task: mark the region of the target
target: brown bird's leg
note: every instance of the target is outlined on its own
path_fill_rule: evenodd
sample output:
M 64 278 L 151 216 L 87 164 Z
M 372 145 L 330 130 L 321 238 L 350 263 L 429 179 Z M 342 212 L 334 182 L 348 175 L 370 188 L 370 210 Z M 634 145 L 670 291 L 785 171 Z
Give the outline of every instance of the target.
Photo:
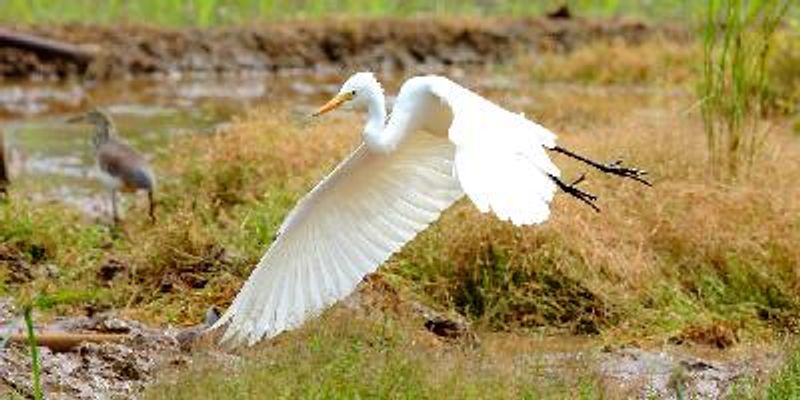
M 605 173 L 619 176 L 625 178 L 629 178 L 648 186 L 652 186 L 652 184 L 643 177 L 648 174 L 646 171 L 635 168 L 627 167 L 623 166 L 621 160 L 617 160 L 613 162 L 606 164 L 594 161 L 586 157 L 577 154 L 564 148 L 556 146 L 548 150 L 557 152 L 580 161 L 597 169 Z
M 7 186 L 10 184 L 4 156 L 3 130 L 0 130 L 0 201 L 8 199 L 8 191 Z
M 117 225 L 119 221 L 117 207 L 117 193 L 116 189 L 112 189 L 111 191 L 112 209 L 112 216 L 113 222 L 115 226 Z
M 150 190 L 149 192 L 148 190 L 149 211 L 149 215 L 152 223 L 156 223 L 154 194 L 152 190 Z

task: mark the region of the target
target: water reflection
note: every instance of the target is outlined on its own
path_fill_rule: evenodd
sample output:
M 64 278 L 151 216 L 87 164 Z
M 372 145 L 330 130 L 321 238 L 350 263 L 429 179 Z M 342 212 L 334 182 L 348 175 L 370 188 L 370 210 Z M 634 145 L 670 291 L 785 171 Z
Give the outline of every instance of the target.
M 66 123 L 67 118 L 95 106 L 105 107 L 114 118 L 121 135 L 149 159 L 173 137 L 187 133 L 200 134 L 211 132 L 248 107 L 263 102 L 277 103 L 291 99 L 293 107 L 319 103 L 327 87 L 318 76 L 306 76 L 301 80 L 269 75 L 250 75 L 231 76 L 192 76 L 175 79 L 148 79 L 86 84 L 49 82 L 8 83 L 0 85 L 0 128 L 5 134 L 6 155 L 12 180 L 36 200 L 60 199 L 91 214 L 104 211 L 96 198 L 102 195 L 102 188 L 94 182 L 94 162 L 89 144 L 93 127 Z

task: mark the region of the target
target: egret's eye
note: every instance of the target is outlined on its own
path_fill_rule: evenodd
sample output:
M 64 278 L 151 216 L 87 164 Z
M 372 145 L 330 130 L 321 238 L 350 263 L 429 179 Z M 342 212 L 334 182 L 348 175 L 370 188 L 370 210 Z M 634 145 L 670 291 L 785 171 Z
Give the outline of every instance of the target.
M 353 89 L 350 93 L 350 95 L 354 96 L 356 95 L 356 91 L 354 90 Z

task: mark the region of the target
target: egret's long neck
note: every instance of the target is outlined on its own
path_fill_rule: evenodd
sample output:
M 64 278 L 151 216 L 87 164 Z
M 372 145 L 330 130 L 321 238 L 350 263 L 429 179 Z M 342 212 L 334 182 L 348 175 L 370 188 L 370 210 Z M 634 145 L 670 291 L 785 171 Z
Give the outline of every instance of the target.
M 377 151 L 385 151 L 382 136 L 385 126 L 386 114 L 385 99 L 381 90 L 377 89 L 367 92 L 367 102 L 368 118 L 363 133 L 364 141 L 370 149 Z

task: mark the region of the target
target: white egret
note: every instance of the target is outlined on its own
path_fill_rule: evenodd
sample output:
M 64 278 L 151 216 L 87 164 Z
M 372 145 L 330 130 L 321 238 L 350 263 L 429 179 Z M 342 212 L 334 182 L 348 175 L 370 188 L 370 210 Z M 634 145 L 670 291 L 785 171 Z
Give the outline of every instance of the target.
M 623 167 L 620 163 L 600 164 L 556 146 L 556 135 L 520 114 L 510 112 L 446 78 L 437 76 L 414 77 L 403 84 L 387 123 L 383 89 L 371 73 L 361 72 L 349 78 L 334 98 L 314 114 L 320 115 L 347 103 L 367 110 L 368 117 L 363 133 L 363 143 L 300 201 L 280 226 L 278 235 L 229 308 L 212 329 L 228 324 L 221 342 L 235 345 L 256 342 L 296 327 L 353 291 L 359 282 L 439 217 L 440 213 L 465 194 L 481 212 L 493 212 L 498 218 L 520 225 L 541 224 L 550 216 L 549 204 L 558 187 L 595 208 L 596 197 L 575 187 L 562 181 L 558 169 L 548 157 L 547 150 L 561 152 L 609 173 L 645 182 L 644 171 Z

